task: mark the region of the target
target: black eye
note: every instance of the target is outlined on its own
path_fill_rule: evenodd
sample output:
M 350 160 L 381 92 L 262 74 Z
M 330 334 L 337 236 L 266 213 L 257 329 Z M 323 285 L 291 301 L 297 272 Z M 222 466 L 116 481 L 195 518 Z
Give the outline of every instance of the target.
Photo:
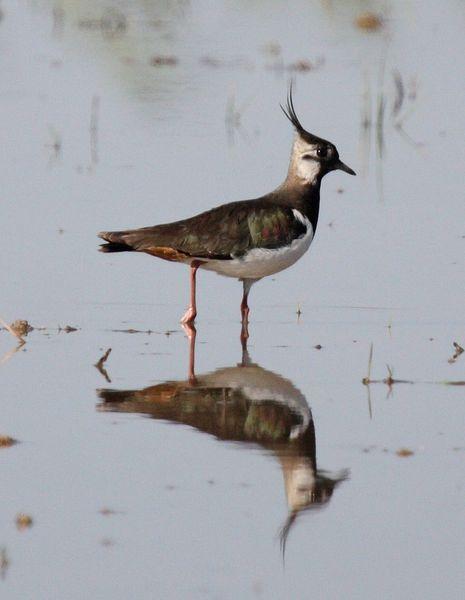
M 317 148 L 317 156 L 320 158 L 326 158 L 328 154 L 328 149 L 326 146 L 322 146 Z

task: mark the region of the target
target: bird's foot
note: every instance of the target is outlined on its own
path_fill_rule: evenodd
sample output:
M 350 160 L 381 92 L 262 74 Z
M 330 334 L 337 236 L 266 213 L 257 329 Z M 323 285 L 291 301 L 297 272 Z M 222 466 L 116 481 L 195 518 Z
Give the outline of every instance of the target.
M 184 325 L 192 325 L 194 322 L 197 315 L 196 309 L 192 306 L 190 306 L 182 318 L 180 322 Z

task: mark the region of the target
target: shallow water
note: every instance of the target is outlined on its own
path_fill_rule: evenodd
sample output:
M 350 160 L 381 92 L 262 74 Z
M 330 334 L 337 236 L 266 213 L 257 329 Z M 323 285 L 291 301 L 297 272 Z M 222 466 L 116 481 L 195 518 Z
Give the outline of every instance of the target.
M 465 355 L 454 358 L 453 342 L 465 345 L 463 311 L 465 222 L 463 196 L 464 4 L 452 0 L 442 7 L 432 2 L 294 2 L 290 8 L 276 2 L 115 2 L 53 2 L 3 3 L 0 27 L 0 123 L 2 131 L 1 268 L 3 273 L 0 315 L 7 323 L 22 317 L 36 327 L 22 347 L 5 331 L 0 331 L 0 434 L 13 436 L 21 443 L 0 450 L 0 591 L 7 598 L 325 598 L 463 598 Z M 292 133 L 280 110 L 291 75 L 295 77 L 295 104 L 304 126 L 336 143 L 342 159 L 359 173 L 356 179 L 337 172 L 324 178 L 318 234 L 310 252 L 294 267 L 252 288 L 249 359 L 240 345 L 239 283 L 200 272 L 194 381 L 189 375 L 189 340 L 177 322 L 187 303 L 187 269 L 143 256 L 97 254 L 97 231 L 141 226 L 182 218 L 225 201 L 258 196 L 279 184 L 286 171 Z M 383 27 L 371 33 L 354 26 L 355 18 L 368 9 L 383 15 Z M 21 511 L 33 517 L 33 526 L 19 531 L 14 520 Z M 108 348 L 112 349 L 101 373 L 93 366 Z M 369 385 L 364 385 L 371 343 L 374 350 Z

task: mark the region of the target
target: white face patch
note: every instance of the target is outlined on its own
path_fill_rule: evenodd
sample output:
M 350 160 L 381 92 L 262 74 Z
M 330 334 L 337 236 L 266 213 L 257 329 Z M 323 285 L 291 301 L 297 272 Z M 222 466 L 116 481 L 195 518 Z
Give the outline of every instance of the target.
M 308 143 L 299 136 L 297 136 L 293 145 L 291 157 L 290 171 L 293 176 L 304 184 L 310 184 L 316 181 L 322 169 L 322 165 L 318 160 L 310 158 L 303 158 L 303 156 L 316 156 L 317 146 Z
M 307 159 L 300 157 L 297 163 L 297 177 L 302 180 L 306 183 L 312 183 L 316 181 L 322 169 L 322 165 L 319 161 L 311 159 Z

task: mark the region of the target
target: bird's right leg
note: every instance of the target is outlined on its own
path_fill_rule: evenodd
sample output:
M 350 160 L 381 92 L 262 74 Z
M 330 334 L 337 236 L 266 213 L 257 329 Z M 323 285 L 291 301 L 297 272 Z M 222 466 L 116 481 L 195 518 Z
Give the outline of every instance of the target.
M 192 325 L 197 315 L 196 302 L 196 274 L 198 269 L 203 261 L 193 260 L 190 266 L 190 303 L 189 307 L 184 315 L 181 320 L 182 324 L 188 325 Z

